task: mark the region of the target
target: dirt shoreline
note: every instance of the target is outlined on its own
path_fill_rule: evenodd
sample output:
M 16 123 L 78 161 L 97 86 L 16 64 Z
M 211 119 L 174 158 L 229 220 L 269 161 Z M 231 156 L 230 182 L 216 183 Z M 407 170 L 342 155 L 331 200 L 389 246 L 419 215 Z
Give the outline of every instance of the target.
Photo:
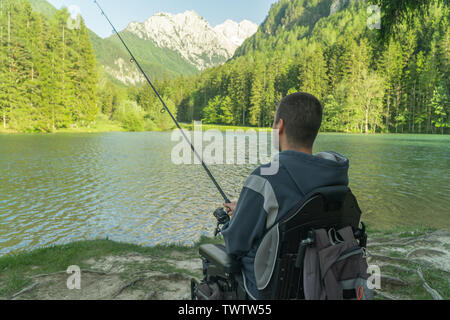
M 135 246 L 107 242 L 100 245 L 110 248 L 117 246 L 128 246 L 120 249 L 109 249 L 99 255 L 99 243 L 96 243 L 97 249 L 80 257 L 81 277 L 81 290 L 67 290 L 67 280 L 69 276 L 64 269 L 47 271 L 45 266 L 33 265 L 25 256 L 0 258 L 0 299 L 29 300 L 190 300 L 190 278 L 200 279 L 202 275 L 202 265 L 198 255 L 199 244 L 191 248 L 183 247 L 142 248 Z M 382 274 L 382 290 L 377 290 L 376 299 L 408 300 L 413 299 L 450 299 L 450 231 L 440 231 L 414 231 L 387 234 L 379 233 L 371 234 L 368 247 L 369 263 L 380 267 Z M 14 287 L 14 279 L 8 278 L 8 274 L 23 273 L 23 282 Z M 64 248 L 55 247 L 45 254 L 54 256 L 56 251 L 64 255 Z M 65 251 L 70 252 L 83 249 L 67 247 Z M 219 241 L 210 239 L 201 241 L 205 243 Z M 84 243 L 86 249 L 95 243 Z M 2 284 L 5 280 L 8 284 L 2 289 Z

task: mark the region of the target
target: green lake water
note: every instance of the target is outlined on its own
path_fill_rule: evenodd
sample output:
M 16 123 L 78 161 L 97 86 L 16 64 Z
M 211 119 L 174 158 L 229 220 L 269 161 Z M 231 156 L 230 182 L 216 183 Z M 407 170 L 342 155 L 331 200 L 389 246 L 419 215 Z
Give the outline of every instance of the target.
M 171 163 L 171 152 L 174 145 L 170 133 L 107 133 L 100 134 L 14 135 L 0 135 L 0 255 L 54 244 L 86 239 L 106 238 L 143 245 L 154 245 L 162 243 L 191 243 L 203 235 L 211 235 L 215 226 L 212 211 L 221 204 L 222 200 L 200 165 L 176 165 Z M 450 228 L 450 136 L 400 135 L 359 135 L 321 134 L 313 152 L 336 151 L 350 158 L 351 164 L 350 176 L 352 188 L 364 213 L 363 219 L 371 228 L 388 229 L 400 226 L 427 226 L 445 229 Z M 245 179 L 256 166 L 255 165 L 215 165 L 210 168 L 231 198 L 237 198 Z

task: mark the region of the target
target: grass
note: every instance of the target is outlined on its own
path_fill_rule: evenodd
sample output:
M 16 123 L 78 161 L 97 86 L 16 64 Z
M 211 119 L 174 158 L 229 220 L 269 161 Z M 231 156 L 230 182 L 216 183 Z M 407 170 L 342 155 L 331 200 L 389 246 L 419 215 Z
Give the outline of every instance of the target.
M 123 127 L 119 122 L 106 119 L 102 117 L 98 117 L 94 124 L 88 127 L 82 127 L 64 128 L 58 129 L 50 133 L 96 133 L 117 132 L 122 132 L 127 131 Z M 0 134 L 8 134 L 25 133 L 23 132 L 9 128 L 4 129 L 3 127 L 0 127 Z
M 239 126 L 215 125 L 213 124 L 204 124 L 202 125 L 202 129 L 203 131 L 214 130 L 218 130 L 222 132 L 226 132 L 227 130 L 231 130 L 235 131 L 240 130 L 246 131 L 250 130 L 254 130 L 258 132 L 268 132 L 272 131 L 272 128 L 259 128 L 257 127 Z M 181 124 L 182 128 L 188 130 L 192 131 L 194 128 L 194 124 L 190 124 L 185 123 Z
M 6 128 L 6 129 L 2 127 L 4 126 L 0 126 L 0 134 L 7 134 L 20 133 L 17 131 L 12 129 Z
M 181 271 L 164 261 L 164 258 L 168 258 L 175 252 L 183 253 L 184 256 L 188 256 L 194 258 L 198 256 L 198 250 L 201 245 L 207 243 L 222 243 L 222 239 L 212 239 L 204 237 L 193 246 L 171 245 L 164 245 L 153 247 L 144 247 L 137 245 L 116 242 L 108 240 L 103 240 L 81 241 L 68 244 L 43 248 L 32 251 L 0 257 L 0 296 L 9 296 L 19 291 L 31 283 L 31 277 L 40 274 L 46 274 L 58 272 L 66 270 L 70 265 L 77 265 L 82 269 L 87 268 L 86 261 L 92 258 L 98 259 L 107 256 L 114 256 L 123 255 L 129 253 L 138 253 L 143 255 L 157 258 L 156 262 L 147 268 L 147 270 L 165 272 L 169 273 Z
M 414 300 L 431 300 L 432 298 L 430 294 L 424 290 L 423 283 L 416 271 L 419 267 L 421 267 L 424 277 L 429 285 L 434 289 L 438 291 L 444 299 L 448 299 L 450 295 L 449 274 L 444 271 L 425 267 L 415 263 L 410 262 L 402 267 L 408 267 L 411 271 L 398 273 L 398 271 L 390 267 L 383 267 L 383 274 L 397 277 L 408 283 L 408 286 L 403 287 L 389 288 L 389 292 Z
M 73 128 L 63 129 L 59 129 L 55 132 L 57 133 L 96 133 L 117 132 L 122 132 L 126 131 L 119 123 L 112 121 L 108 121 L 110 122 L 105 122 L 99 123 L 88 128 L 87 127 Z
M 125 256 L 130 253 L 137 253 L 143 256 L 151 258 L 151 264 L 141 264 L 130 261 L 129 265 L 133 273 L 125 273 L 119 276 L 130 281 L 136 272 L 147 271 L 161 272 L 165 274 L 180 273 L 196 277 L 194 270 L 181 270 L 169 261 L 177 260 L 182 261 L 197 258 L 200 245 L 208 243 L 224 243 L 222 238 L 213 239 L 204 237 L 199 242 L 192 246 L 186 246 L 174 244 L 151 247 L 145 247 L 137 245 L 104 240 L 81 241 L 68 244 L 48 247 L 16 254 L 11 254 L 0 258 L 0 297 L 8 297 L 33 283 L 31 277 L 40 274 L 49 274 L 66 270 L 71 265 L 78 265 L 82 269 L 90 269 L 88 260 L 93 259 L 97 260 L 109 256 Z M 410 270 L 406 272 L 400 271 L 393 267 L 387 267 L 383 269 L 383 274 L 399 278 L 407 282 L 408 286 L 392 287 L 386 288 L 389 293 L 411 299 L 424 300 L 432 298 L 425 290 L 416 271 L 421 266 L 425 278 L 429 285 L 435 289 L 446 299 L 450 296 L 449 272 L 422 265 L 413 260 L 412 261 L 393 263 Z M 369 229 L 369 235 L 378 239 L 396 237 L 394 238 L 414 239 L 437 229 L 419 226 L 415 228 L 399 227 L 389 230 L 378 231 Z M 398 253 L 389 246 L 387 253 L 381 253 L 394 257 L 402 257 L 402 254 Z
M 406 297 L 413 300 L 428 300 L 432 299 L 431 295 L 424 289 L 422 281 L 416 272 L 420 267 L 425 279 L 431 287 L 439 292 L 444 299 L 450 298 L 450 288 L 449 273 L 426 265 L 420 264 L 416 261 L 412 260 L 407 262 L 393 262 L 402 267 L 409 269 L 409 271 L 400 271 L 393 267 L 388 266 L 384 266 L 382 270 L 383 274 L 395 277 L 407 282 L 409 285 L 402 287 L 396 287 L 388 288 L 389 293 L 399 296 Z M 407 227 L 403 226 L 393 228 L 389 230 L 376 230 L 368 227 L 368 233 L 371 238 L 375 238 L 374 242 L 390 242 L 394 239 L 409 241 L 420 238 L 429 233 L 437 231 L 438 229 L 421 225 L 414 227 Z M 390 244 L 385 248 L 377 247 L 378 250 L 383 249 L 381 254 L 387 255 L 394 258 L 405 258 L 405 254 L 394 250 Z M 373 247 L 368 253 L 378 253 Z M 404 247 L 401 242 L 395 247 L 400 248 Z
M 370 224 L 367 228 L 367 232 L 372 236 L 383 236 L 396 234 L 395 235 L 400 238 L 420 237 L 430 232 L 437 231 L 437 228 L 422 225 L 418 225 L 413 227 L 409 226 L 399 226 L 384 230 L 375 229 L 370 227 Z
M 58 129 L 53 133 L 97 133 L 120 132 L 127 132 L 130 130 L 126 130 L 120 122 L 104 119 L 103 117 L 99 117 L 94 124 L 89 127 L 79 127 Z M 270 128 L 261 128 L 242 126 L 232 126 L 218 125 L 202 124 L 202 131 L 214 130 L 218 130 L 222 132 L 226 132 L 227 130 L 231 130 L 235 131 L 239 130 L 243 131 L 254 130 L 257 132 L 269 132 L 273 130 Z M 22 133 L 19 131 L 8 128 L 4 130 L 2 126 L 0 129 L 0 134 L 5 134 Z M 183 129 L 189 131 L 193 131 L 195 125 L 191 124 L 182 123 L 180 124 Z M 163 130 L 156 128 L 153 130 L 148 130 L 148 132 L 170 131 L 176 128 L 175 124 L 174 126 L 167 130 Z

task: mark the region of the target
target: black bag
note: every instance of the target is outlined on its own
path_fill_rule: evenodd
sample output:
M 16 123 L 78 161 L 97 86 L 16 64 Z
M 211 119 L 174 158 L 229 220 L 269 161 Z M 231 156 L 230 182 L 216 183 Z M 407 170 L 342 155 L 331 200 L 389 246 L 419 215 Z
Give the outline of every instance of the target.
M 203 281 L 195 288 L 195 295 L 198 300 L 206 300 L 210 301 L 225 300 L 233 300 L 233 292 L 227 292 L 222 289 L 218 282 L 207 281 Z

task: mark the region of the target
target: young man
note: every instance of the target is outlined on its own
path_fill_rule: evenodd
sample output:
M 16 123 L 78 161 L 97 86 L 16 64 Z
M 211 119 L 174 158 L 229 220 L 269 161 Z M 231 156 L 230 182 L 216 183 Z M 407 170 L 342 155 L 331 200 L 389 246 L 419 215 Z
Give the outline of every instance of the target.
M 315 189 L 326 186 L 348 185 L 349 181 L 348 177 L 349 163 L 348 159 L 336 153 L 328 152 L 313 155 L 313 146 L 321 126 L 323 109 L 318 99 L 308 93 L 297 93 L 286 97 L 281 101 L 275 116 L 274 129 L 278 130 L 280 151 L 278 172 L 273 175 L 262 175 L 271 165 L 265 165 L 255 170 L 245 183 L 238 201 L 232 204 L 224 204 L 228 212 L 232 217 L 231 222 L 224 226 L 222 232 L 226 245 L 227 253 L 236 257 L 242 262 L 243 283 L 249 296 L 254 299 L 258 299 L 258 290 L 254 273 L 254 262 L 257 250 L 267 230 L 284 218 L 289 211 L 305 199 L 306 195 Z

